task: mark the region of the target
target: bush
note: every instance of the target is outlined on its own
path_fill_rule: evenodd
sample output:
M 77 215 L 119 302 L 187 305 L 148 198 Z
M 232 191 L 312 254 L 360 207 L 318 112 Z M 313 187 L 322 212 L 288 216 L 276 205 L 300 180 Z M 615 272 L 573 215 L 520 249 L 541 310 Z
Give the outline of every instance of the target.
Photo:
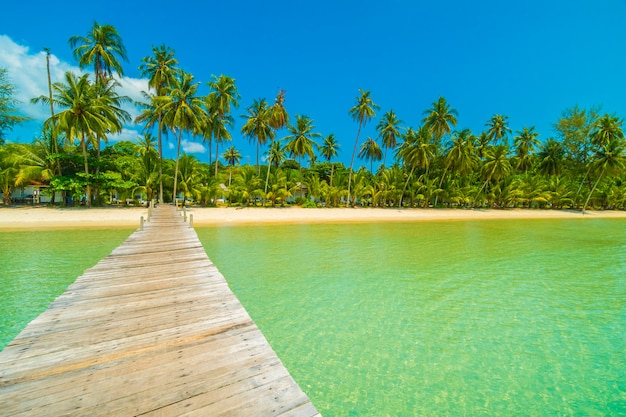
M 302 206 L 304 208 L 317 208 L 317 204 L 315 202 L 308 200 L 310 201 L 306 201 Z

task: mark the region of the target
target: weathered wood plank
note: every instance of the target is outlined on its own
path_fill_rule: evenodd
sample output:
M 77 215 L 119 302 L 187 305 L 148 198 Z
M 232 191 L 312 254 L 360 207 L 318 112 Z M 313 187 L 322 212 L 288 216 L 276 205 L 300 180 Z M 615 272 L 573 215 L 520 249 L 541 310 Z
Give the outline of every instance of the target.
M 0 412 L 4 416 L 75 415 L 103 416 L 118 415 L 288 416 L 305 417 L 320 415 L 282 364 L 252 320 L 231 291 L 223 277 L 207 257 L 193 229 L 186 225 L 173 207 L 163 206 L 158 208 L 144 230 L 135 232 L 108 256 L 81 276 L 41 315 L 30 323 L 0 354 Z

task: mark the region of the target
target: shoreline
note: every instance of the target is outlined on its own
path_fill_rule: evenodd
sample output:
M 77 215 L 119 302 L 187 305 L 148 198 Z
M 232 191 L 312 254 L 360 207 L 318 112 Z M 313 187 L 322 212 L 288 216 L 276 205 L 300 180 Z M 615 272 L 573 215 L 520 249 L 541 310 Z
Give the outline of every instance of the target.
M 490 209 L 374 208 L 302 208 L 298 207 L 272 208 L 251 207 L 207 208 L 192 207 L 185 209 L 188 215 L 193 215 L 193 226 L 258 225 L 267 224 L 358 223 L 385 222 L 451 221 L 466 220 L 573 219 L 626 218 L 626 211 L 588 211 L 584 213 L 570 210 L 530 209 L 512 209 L 500 210 Z M 17 207 L 1 207 L 0 212 L 0 230 L 47 230 L 73 228 L 138 228 L 142 217 L 147 220 L 148 209 L 131 207 L 83 208 Z

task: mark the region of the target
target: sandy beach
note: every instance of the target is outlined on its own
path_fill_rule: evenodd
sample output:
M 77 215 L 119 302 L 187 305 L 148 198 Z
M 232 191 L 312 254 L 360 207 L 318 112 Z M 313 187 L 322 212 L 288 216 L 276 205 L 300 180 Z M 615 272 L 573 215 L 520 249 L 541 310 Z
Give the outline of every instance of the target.
M 328 209 L 280 208 L 202 208 L 192 207 L 186 209 L 186 215 L 193 215 L 194 226 L 211 225 L 266 224 L 271 223 L 335 223 L 358 222 L 393 222 L 469 220 L 512 219 L 554 219 L 558 218 L 581 219 L 608 218 L 626 218 L 626 211 L 588 211 L 584 214 L 578 211 L 560 210 L 527 210 L 521 209 L 499 210 L 449 209 L 341 208 Z M 113 208 L 91 208 L 1 207 L 0 212 L 0 230 L 23 229 L 38 229 L 124 227 L 139 227 L 141 217 L 147 220 L 148 210 L 144 208 L 117 207 Z

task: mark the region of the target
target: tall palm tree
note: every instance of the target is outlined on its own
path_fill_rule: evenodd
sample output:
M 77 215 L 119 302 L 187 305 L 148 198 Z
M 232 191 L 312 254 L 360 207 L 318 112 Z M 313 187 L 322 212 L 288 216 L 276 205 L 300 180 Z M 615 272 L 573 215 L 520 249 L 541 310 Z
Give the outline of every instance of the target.
M 337 156 L 340 145 L 335 138 L 335 135 L 331 133 L 327 136 L 323 138 L 323 142 L 320 148 L 320 152 L 323 157 L 331 164 L 331 169 L 330 182 L 329 186 L 332 187 L 333 183 L 334 166 L 331 162 L 332 158 Z
M 139 68 L 142 77 L 148 77 L 148 87 L 154 90 L 156 96 L 163 96 L 166 87 L 171 85 L 174 81 L 178 62 L 174 55 L 174 50 L 164 45 L 156 47 L 152 46 L 153 55 L 144 57 Z M 159 201 L 163 201 L 163 169 L 162 164 L 163 156 L 162 133 L 164 129 L 162 113 L 156 114 L 157 122 L 157 138 L 159 158 Z
M 410 127 L 404 135 L 404 141 L 397 149 L 396 154 L 396 158 L 402 160 L 405 166 L 411 170 L 408 176 L 399 200 L 399 207 L 401 207 L 404 194 L 413 176 L 414 172 L 417 168 L 428 170 L 430 163 L 434 156 L 435 152 L 435 147 L 432 141 L 432 131 L 427 125 L 423 125 L 416 131 Z
M 65 84 L 56 82 L 53 86 L 54 94 L 53 101 L 56 106 L 65 109 L 57 113 L 52 117 L 46 120 L 44 127 L 48 129 L 54 128 L 65 133 L 66 140 L 71 143 L 75 140 L 79 140 L 83 155 L 85 176 L 88 180 L 90 174 L 89 169 L 87 149 L 88 143 L 94 141 L 99 137 L 105 137 L 108 132 L 120 132 L 122 124 L 119 117 L 128 117 L 126 113 L 118 107 L 119 103 L 115 96 L 101 95 L 96 92 L 96 87 L 89 82 L 87 73 L 79 78 L 68 71 L 65 75 Z M 87 189 L 87 206 L 91 205 L 91 186 L 88 182 Z M 42 96 L 33 101 L 40 101 L 47 102 L 50 98 Z
M 590 136 L 593 145 L 600 147 L 610 144 L 612 141 L 622 139 L 624 138 L 624 133 L 622 129 L 623 120 L 622 120 L 617 117 L 606 114 L 598 119 L 593 126 L 593 129 Z
M 359 152 L 358 157 L 367 161 L 370 161 L 370 172 L 374 173 L 373 172 L 373 162 L 382 160 L 383 156 L 382 150 L 376 141 L 367 136 L 366 140 L 363 144 Z
M 255 141 L 256 145 L 256 155 L 257 175 L 260 175 L 259 154 L 259 148 L 274 138 L 274 132 L 270 123 L 270 114 L 267 101 L 264 99 L 255 99 L 252 104 L 252 105 L 247 108 L 248 115 L 242 115 L 246 120 L 240 131 L 248 138 Z
M 516 149 L 516 155 L 518 159 L 518 168 L 522 171 L 527 171 L 530 167 L 530 156 L 536 146 L 537 146 L 541 143 L 537 138 L 540 134 L 534 131 L 534 126 L 530 127 L 523 127 L 523 131 L 518 131 L 514 139 L 514 145 Z
M 46 65 L 47 75 L 48 89 L 48 93 L 50 112 L 50 117 L 54 118 L 54 108 L 53 101 L 51 76 L 50 67 L 50 57 L 51 53 L 49 48 L 42 48 L 46 53 Z M 54 148 L 53 150 L 55 154 L 59 154 L 58 143 L 56 139 L 55 129 L 49 130 Z M 61 168 L 60 161 L 57 160 L 56 167 L 56 171 L 57 175 L 61 175 Z M 54 195 L 53 197 L 53 203 L 54 201 Z
M 359 94 L 356 98 L 356 103 L 349 111 L 349 113 L 352 117 L 354 121 L 357 121 L 359 125 L 357 133 L 349 170 L 348 187 L 348 192 L 346 204 L 348 206 L 350 205 L 351 195 L 351 186 L 354 160 L 357 152 L 359 136 L 362 128 L 370 120 L 376 116 L 375 111 L 381 108 L 376 104 L 375 104 L 370 96 L 370 90 L 365 91 L 359 88 Z
M 173 133 L 177 133 L 177 149 L 174 176 L 173 195 L 172 197 L 175 202 L 177 192 L 177 188 L 178 170 L 182 135 L 184 131 L 195 131 L 200 129 L 202 119 L 206 114 L 203 108 L 203 101 L 197 95 L 197 91 L 199 83 L 193 83 L 194 79 L 193 75 L 187 73 L 180 69 L 177 75 L 171 85 L 165 87 L 163 96 L 154 97 L 157 113 L 163 114 L 163 123 L 171 129 Z
M 482 168 L 483 175 L 486 177 L 486 181 L 482 185 L 477 194 L 477 198 L 491 180 L 499 180 L 505 177 L 510 173 L 511 167 L 510 161 L 508 158 L 508 154 L 509 148 L 505 145 L 498 145 L 491 147 L 486 151 L 485 158 L 485 162 Z
M 305 115 L 296 115 L 296 125 L 288 125 L 287 128 L 290 134 L 283 139 L 287 142 L 285 148 L 285 150 L 295 157 L 300 159 L 300 164 L 302 168 L 302 158 L 306 156 L 312 157 L 314 155 L 315 151 L 318 146 L 314 139 L 321 137 L 319 133 L 313 131 L 314 129 L 313 120 Z
M 435 146 L 438 146 L 440 141 L 446 134 L 450 134 L 452 128 L 456 126 L 458 113 L 456 109 L 451 108 L 444 97 L 440 97 L 437 101 L 432 103 L 432 107 L 424 112 L 425 116 L 422 123 L 431 130 Z
M 270 149 L 269 156 L 271 157 L 272 153 L 271 149 L 279 150 L 282 148 L 279 142 L 276 146 L 274 139 L 276 132 L 286 126 L 289 121 L 289 116 L 284 105 L 286 92 L 283 90 L 279 90 L 274 103 L 269 111 L 269 123 L 274 131 L 274 136 L 270 137 Z M 268 161 L 268 167 L 265 184 L 264 195 L 266 195 L 267 191 L 272 162 Z
M 512 132 L 508 125 L 508 116 L 504 115 L 495 114 L 486 124 L 488 128 L 486 132 L 487 137 L 494 145 L 501 141 L 503 145 L 508 145 L 507 135 Z
M 614 174 L 624 170 L 626 163 L 626 146 L 620 138 L 616 138 L 601 147 L 594 156 L 592 162 L 592 168 L 598 173 L 598 178 L 594 184 L 586 200 L 582 210 L 585 211 L 590 199 L 594 192 L 598 184 L 605 174 Z
M 383 160 L 383 166 L 387 165 L 386 164 L 387 149 L 394 149 L 397 145 L 397 140 L 401 134 L 399 130 L 400 124 L 404 123 L 396 116 L 393 110 L 390 110 L 385 113 L 376 128 L 378 132 L 378 136 L 382 141 L 382 146 L 385 150 Z
M 127 54 L 120 35 L 114 27 L 110 25 L 101 25 L 94 21 L 93 28 L 84 36 L 72 36 L 69 40 L 70 47 L 73 48 L 73 53 L 78 62 L 81 69 L 93 65 L 96 83 L 100 83 L 106 78 L 111 78 L 113 70 L 121 77 L 123 74 L 123 68 L 118 58 L 127 61 Z
M 211 90 L 207 98 L 212 104 L 217 116 L 215 121 L 217 125 L 215 129 L 217 136 L 215 137 L 216 147 L 215 155 L 216 155 L 215 174 L 216 178 L 218 174 L 218 163 L 217 159 L 219 154 L 219 144 L 223 139 L 227 139 L 223 135 L 223 128 L 230 120 L 231 107 L 238 107 L 239 94 L 233 78 L 225 75 L 216 76 L 213 74 L 212 79 L 208 84 Z
M 241 160 L 242 156 L 240 152 L 233 146 L 232 146 L 226 150 L 222 156 L 225 161 L 226 161 L 230 168 L 229 173 L 229 188 L 232 181 L 232 171 L 234 166 Z
M 562 171 L 562 164 L 565 151 L 561 142 L 558 142 L 552 138 L 549 138 L 542 146 L 538 154 L 538 159 L 537 172 L 547 177 L 552 176 L 559 176 Z

